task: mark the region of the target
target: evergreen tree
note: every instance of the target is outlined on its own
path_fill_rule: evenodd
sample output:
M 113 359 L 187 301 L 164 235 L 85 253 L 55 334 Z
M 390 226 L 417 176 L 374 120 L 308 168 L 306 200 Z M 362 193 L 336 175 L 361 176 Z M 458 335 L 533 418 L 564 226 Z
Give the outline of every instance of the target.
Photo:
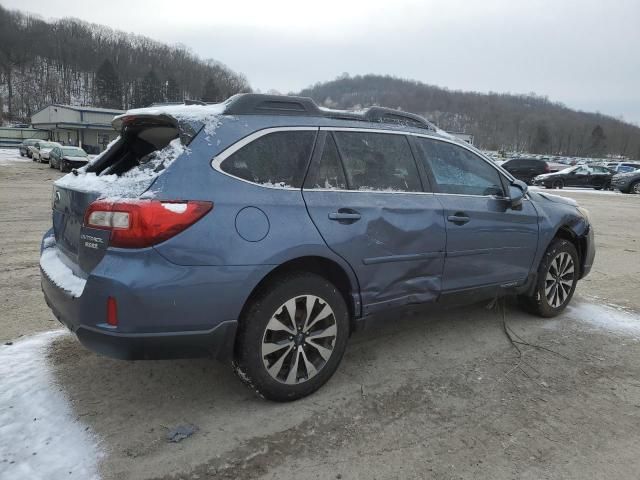
M 105 108 L 109 108 L 122 109 L 122 88 L 120 80 L 110 60 L 106 58 L 97 70 L 95 82 L 97 106 Z
M 170 102 L 180 102 L 183 100 L 181 91 L 180 87 L 174 77 L 170 75 L 167 79 L 165 83 L 165 101 Z
M 607 147 L 606 136 L 603 129 L 600 125 L 596 125 L 592 131 L 591 136 L 589 150 L 589 155 L 596 157 L 601 157 L 605 154 Z
M 139 84 L 139 106 L 146 107 L 157 102 L 164 102 L 161 82 L 153 69 L 151 69 L 145 76 Z
M 223 100 L 221 90 L 213 78 L 209 77 L 205 84 L 203 89 L 202 100 L 206 102 L 219 102 Z
M 548 153 L 551 151 L 551 134 L 548 127 L 544 124 L 538 124 L 534 132 L 533 138 L 531 142 L 530 151 L 537 154 Z

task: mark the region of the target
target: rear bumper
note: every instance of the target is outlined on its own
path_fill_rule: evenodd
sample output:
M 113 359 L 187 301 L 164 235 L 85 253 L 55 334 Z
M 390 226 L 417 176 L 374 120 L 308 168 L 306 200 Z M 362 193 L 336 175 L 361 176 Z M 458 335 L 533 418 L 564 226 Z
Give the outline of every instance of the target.
M 211 356 L 225 361 L 232 357 L 238 318 L 246 299 L 263 274 L 269 270 L 270 266 L 236 267 L 188 267 L 171 264 L 151 248 L 133 252 L 116 251 L 108 253 L 88 277 L 83 290 L 76 297 L 52 281 L 41 267 L 41 284 L 46 302 L 58 320 L 77 336 L 80 342 L 92 351 L 118 359 L 163 359 Z M 118 326 L 107 325 L 106 307 L 108 296 L 117 300 Z

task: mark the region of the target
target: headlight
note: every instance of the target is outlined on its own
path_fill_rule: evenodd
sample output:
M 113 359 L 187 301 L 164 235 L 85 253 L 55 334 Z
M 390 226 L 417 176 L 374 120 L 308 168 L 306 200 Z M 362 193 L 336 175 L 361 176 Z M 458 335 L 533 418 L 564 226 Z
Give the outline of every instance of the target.
M 590 225 L 590 216 L 589 211 L 585 208 L 578 206 L 576 208 L 580 213 L 587 221 Z

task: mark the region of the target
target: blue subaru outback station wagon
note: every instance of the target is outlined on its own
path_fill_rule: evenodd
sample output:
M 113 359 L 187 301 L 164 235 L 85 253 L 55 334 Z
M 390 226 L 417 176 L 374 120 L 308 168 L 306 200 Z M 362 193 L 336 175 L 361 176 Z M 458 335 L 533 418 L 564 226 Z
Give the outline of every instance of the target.
M 376 107 L 357 112 L 326 110 L 307 98 L 243 94 L 216 105 L 195 104 L 132 110 L 112 121 L 121 136 L 99 157 L 55 182 L 52 196 L 53 228 L 43 237 L 40 262 L 45 300 L 59 320 L 90 350 L 121 359 L 171 358 L 209 355 L 232 362 L 240 378 L 265 397 L 280 401 L 297 399 L 315 391 L 333 375 L 344 353 L 350 333 L 378 313 L 393 308 L 417 304 L 478 301 L 506 294 L 518 295 L 527 310 L 547 318 L 561 313 L 571 300 L 577 281 L 590 272 L 595 253 L 592 228 L 586 211 L 569 199 L 532 191 L 471 146 L 452 137 L 417 115 Z

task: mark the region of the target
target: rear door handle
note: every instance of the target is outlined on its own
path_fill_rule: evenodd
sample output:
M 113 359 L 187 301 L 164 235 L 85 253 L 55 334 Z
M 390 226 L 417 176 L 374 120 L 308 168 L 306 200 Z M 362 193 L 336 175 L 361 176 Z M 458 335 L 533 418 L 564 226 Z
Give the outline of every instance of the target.
M 471 219 L 463 213 L 457 212 L 459 213 L 457 213 L 453 215 L 449 215 L 447 218 L 448 221 L 454 223 L 458 225 L 462 225 L 468 223 Z
M 361 219 L 361 214 L 355 210 L 349 209 L 340 209 L 336 212 L 328 213 L 328 218 L 334 221 L 338 221 L 342 223 L 352 223 Z

